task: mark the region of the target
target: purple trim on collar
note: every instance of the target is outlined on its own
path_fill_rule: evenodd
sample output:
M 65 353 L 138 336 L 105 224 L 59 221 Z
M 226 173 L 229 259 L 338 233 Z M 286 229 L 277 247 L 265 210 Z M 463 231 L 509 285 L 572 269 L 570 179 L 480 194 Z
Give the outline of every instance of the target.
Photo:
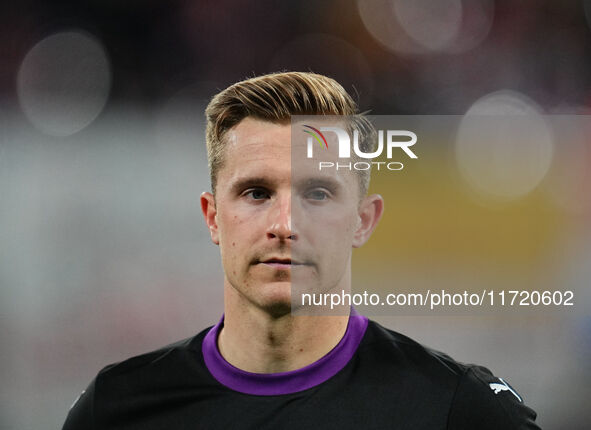
M 355 353 L 365 333 L 368 323 L 367 317 L 359 314 L 352 308 L 345 334 L 338 344 L 327 354 L 317 361 L 297 370 L 277 373 L 262 374 L 247 372 L 233 366 L 222 357 L 217 346 L 217 339 L 224 320 L 224 315 L 220 320 L 206 335 L 203 341 L 202 348 L 203 355 L 206 366 L 215 379 L 223 385 L 235 391 L 247 394 L 258 395 L 280 395 L 294 393 L 311 388 L 324 382 L 335 375 L 348 363 Z

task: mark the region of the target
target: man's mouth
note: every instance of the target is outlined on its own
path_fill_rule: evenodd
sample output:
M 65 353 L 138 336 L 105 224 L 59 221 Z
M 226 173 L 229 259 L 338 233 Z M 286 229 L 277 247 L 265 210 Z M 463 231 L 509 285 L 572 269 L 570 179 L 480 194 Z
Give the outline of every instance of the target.
M 274 268 L 283 270 L 290 269 L 293 267 L 304 264 L 290 258 L 269 258 L 264 260 L 260 261 L 260 263 Z

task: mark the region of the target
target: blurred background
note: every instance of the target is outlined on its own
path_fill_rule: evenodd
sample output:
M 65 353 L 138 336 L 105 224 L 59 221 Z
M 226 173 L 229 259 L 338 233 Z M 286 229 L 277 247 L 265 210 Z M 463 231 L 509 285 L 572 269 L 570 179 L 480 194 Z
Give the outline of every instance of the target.
M 511 382 L 539 414 L 539 424 L 546 429 L 587 429 L 591 417 L 587 406 L 591 395 L 591 318 L 589 314 L 591 267 L 591 151 L 588 115 L 591 107 L 591 1 L 521 0 L 336 0 L 288 2 L 261 0 L 256 2 L 206 1 L 19 0 L 0 4 L 0 315 L 1 429 L 59 429 L 76 397 L 101 367 L 194 334 L 217 321 L 222 311 L 221 270 L 217 248 L 210 242 L 199 211 L 198 195 L 209 187 L 204 139 L 203 109 L 211 96 L 237 80 L 274 71 L 309 70 L 334 77 L 356 98 L 362 110 L 378 115 L 458 115 L 460 126 L 448 139 L 415 148 L 420 158 L 392 180 L 376 176 L 371 188 L 387 197 L 386 215 L 370 244 L 356 252 L 355 280 L 360 290 L 367 279 L 385 291 L 452 285 L 462 289 L 500 288 L 575 290 L 576 308 L 524 313 L 473 315 L 378 315 L 377 320 L 461 361 L 481 363 Z M 496 145 L 486 145 L 461 133 L 462 120 L 473 114 L 522 113 L 535 117 L 536 138 L 518 146 L 500 138 Z M 556 127 L 563 116 L 569 127 Z

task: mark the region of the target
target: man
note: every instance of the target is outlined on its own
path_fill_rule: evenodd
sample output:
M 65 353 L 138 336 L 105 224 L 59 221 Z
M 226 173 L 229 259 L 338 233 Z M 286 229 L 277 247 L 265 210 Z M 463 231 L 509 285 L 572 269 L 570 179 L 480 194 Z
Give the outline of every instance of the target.
M 367 194 L 368 172 L 332 173 L 302 166 L 292 169 L 292 115 L 356 115 L 355 103 L 338 83 L 324 76 L 307 73 L 282 73 L 258 77 L 234 84 L 214 97 L 207 108 L 207 144 L 213 192 L 201 194 L 202 210 L 213 241 L 220 249 L 224 271 L 224 314 L 218 324 L 184 341 L 104 368 L 72 407 L 63 429 L 430 429 L 536 429 L 535 412 L 523 405 L 521 397 L 507 383 L 482 367 L 460 364 L 444 354 L 435 352 L 354 312 L 337 315 L 293 315 L 292 292 L 293 282 L 321 291 L 351 290 L 351 249 L 365 244 L 380 219 L 384 206 L 380 196 Z

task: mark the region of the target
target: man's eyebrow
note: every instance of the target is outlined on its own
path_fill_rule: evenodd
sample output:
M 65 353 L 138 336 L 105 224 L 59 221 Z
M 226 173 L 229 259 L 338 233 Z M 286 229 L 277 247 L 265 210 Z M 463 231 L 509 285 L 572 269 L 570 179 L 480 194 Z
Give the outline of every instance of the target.
M 231 186 L 231 190 L 236 193 L 242 192 L 244 190 L 251 187 L 262 187 L 271 188 L 272 182 L 270 179 L 263 176 L 258 176 L 256 177 L 246 177 L 237 179 Z
M 333 178 L 321 177 L 312 177 L 310 178 L 304 178 L 297 181 L 296 186 L 301 187 L 307 188 L 314 187 L 323 187 L 335 191 L 343 185 L 341 183 Z

